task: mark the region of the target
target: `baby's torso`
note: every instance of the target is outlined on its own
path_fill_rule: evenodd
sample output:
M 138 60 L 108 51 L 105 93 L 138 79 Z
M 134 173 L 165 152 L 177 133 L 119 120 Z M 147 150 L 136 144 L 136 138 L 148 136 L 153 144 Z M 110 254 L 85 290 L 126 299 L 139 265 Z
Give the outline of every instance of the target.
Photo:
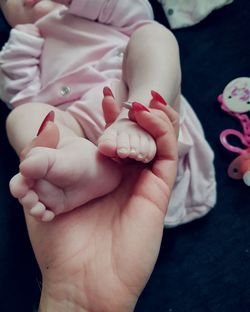
M 41 86 L 40 91 L 33 100 L 40 101 L 45 101 L 51 104 L 58 105 L 62 104 L 66 101 L 72 101 L 80 98 L 86 92 L 96 85 L 109 79 L 113 79 L 117 80 L 121 79 L 121 71 L 124 51 L 128 41 L 128 37 L 111 27 L 68 14 L 61 15 L 58 10 L 58 14 L 49 15 L 37 23 L 42 36 L 45 40 L 40 58 Z M 70 89 L 70 95 L 66 98 L 64 95 L 65 85 Z

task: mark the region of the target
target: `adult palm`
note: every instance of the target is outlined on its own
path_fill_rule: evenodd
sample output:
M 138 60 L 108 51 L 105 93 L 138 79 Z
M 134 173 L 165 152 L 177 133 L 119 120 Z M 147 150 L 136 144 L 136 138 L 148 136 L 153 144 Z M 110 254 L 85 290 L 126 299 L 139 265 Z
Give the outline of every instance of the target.
M 31 216 L 25 215 L 31 241 L 43 278 L 42 305 L 46 305 L 50 298 L 70 307 L 67 311 L 74 311 L 73 306 L 78 305 L 77 311 L 90 311 L 94 312 L 107 311 L 132 311 L 140 294 L 146 283 L 152 271 L 158 255 L 163 231 L 163 223 L 171 191 L 176 175 L 177 149 L 175 130 L 169 117 L 172 113 L 170 108 L 164 108 L 160 103 L 151 103 L 151 112 L 141 111 L 132 113 L 137 123 L 148 131 L 155 139 L 157 147 L 157 155 L 150 167 L 136 162 L 124 164 L 122 169 L 124 173 L 122 182 L 116 190 L 105 196 L 92 201 L 66 214 L 57 217 L 50 223 L 37 222 Z M 52 138 L 57 138 L 57 127 L 51 123 L 32 143 L 38 146 L 41 142 L 52 146 L 56 143 Z M 61 306 L 58 311 L 64 311 Z

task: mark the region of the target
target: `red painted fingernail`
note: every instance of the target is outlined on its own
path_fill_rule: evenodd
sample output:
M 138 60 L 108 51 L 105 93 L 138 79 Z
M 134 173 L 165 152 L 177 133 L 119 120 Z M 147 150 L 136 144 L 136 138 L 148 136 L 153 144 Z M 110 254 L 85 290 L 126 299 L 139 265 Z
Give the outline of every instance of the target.
M 42 122 L 41 127 L 40 125 L 39 129 L 37 133 L 37 136 L 43 131 L 49 121 L 53 122 L 55 117 L 55 115 L 54 111 L 50 111 L 46 116 Z
M 153 99 L 166 106 L 168 105 L 167 103 L 161 95 L 157 92 L 153 90 L 152 89 L 151 94 L 153 98 Z
M 30 6 L 34 5 L 35 1 L 36 0 L 25 0 L 24 3 L 25 6 Z
M 137 102 L 133 102 L 132 105 L 132 110 L 137 111 L 135 112 L 145 111 L 150 112 L 148 108 L 141 104 Z
M 103 90 L 103 95 L 106 96 L 110 96 L 114 98 L 114 96 L 110 88 L 108 87 L 104 87 Z

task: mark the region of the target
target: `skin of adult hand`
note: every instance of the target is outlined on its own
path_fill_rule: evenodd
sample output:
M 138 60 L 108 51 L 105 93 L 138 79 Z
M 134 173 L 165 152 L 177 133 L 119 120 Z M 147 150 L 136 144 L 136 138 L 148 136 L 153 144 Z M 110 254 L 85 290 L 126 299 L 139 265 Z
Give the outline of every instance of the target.
M 159 252 L 164 225 L 164 220 L 172 188 L 176 177 L 177 159 L 176 118 L 174 127 L 172 122 L 174 113 L 170 107 L 165 107 L 157 102 L 151 102 L 149 111 L 133 111 L 133 119 L 154 137 L 157 147 L 157 154 L 152 163 L 146 166 L 138 162 L 125 163 L 123 169 L 124 175 L 121 183 L 117 189 L 111 193 L 88 203 L 70 212 L 56 217 L 53 221 L 48 223 L 38 222 L 27 214 L 25 215 L 31 243 L 42 274 L 43 284 L 39 311 L 59 311 L 124 312 L 133 311 L 137 301 L 151 274 Z M 55 124 L 49 123 L 42 133 L 32 141 L 32 146 L 46 143 L 46 138 L 58 138 L 58 130 Z

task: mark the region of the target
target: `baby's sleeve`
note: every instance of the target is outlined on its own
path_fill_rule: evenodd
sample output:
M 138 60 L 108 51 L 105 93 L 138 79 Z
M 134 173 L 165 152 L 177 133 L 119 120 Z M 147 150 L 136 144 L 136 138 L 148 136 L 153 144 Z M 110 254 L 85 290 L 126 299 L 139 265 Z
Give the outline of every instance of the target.
M 112 25 L 119 28 L 128 27 L 140 21 L 153 19 L 153 12 L 152 8 L 150 4 L 147 0 L 95 0 L 97 1 L 89 0 L 73 0 L 69 8 L 69 13 L 83 17 L 87 19 L 99 22 L 105 24 Z
M 40 79 L 39 60 L 44 40 L 43 38 L 34 36 L 16 29 L 11 29 L 10 36 L 8 42 L 5 44 L 0 53 L 0 98 L 7 104 L 9 104 L 13 98 L 20 92 L 32 84 L 32 88 L 34 91 L 40 88 Z

